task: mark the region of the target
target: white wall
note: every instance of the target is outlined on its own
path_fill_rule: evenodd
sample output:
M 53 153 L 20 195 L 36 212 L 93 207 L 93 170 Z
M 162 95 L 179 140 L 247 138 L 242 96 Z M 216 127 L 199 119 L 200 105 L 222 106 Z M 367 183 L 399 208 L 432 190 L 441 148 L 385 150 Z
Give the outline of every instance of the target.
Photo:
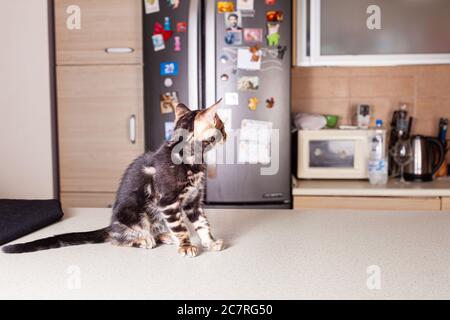
M 54 190 L 54 173 L 52 138 L 50 77 L 48 19 L 48 7 L 47 0 L 0 0 L 0 133 L 0 198 L 31 199 L 50 199 L 55 197 Z

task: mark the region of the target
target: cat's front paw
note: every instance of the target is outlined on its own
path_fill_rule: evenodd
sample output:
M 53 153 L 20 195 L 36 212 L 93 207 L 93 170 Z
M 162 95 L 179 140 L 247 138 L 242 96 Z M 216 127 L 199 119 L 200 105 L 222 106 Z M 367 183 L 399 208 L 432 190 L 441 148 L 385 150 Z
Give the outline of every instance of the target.
M 211 251 L 223 251 L 225 247 L 225 245 L 224 240 L 217 240 L 213 241 L 206 243 L 203 244 L 203 247 Z
M 198 255 L 198 248 L 194 246 L 183 246 L 178 249 L 178 253 L 182 256 L 195 257 Z

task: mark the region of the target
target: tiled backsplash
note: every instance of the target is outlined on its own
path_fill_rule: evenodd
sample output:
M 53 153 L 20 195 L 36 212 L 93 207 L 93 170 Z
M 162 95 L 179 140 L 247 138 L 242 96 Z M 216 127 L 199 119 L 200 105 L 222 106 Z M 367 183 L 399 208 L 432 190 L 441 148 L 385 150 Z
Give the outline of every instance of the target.
M 338 115 L 342 117 L 341 124 L 350 124 L 358 104 L 370 104 L 374 109 L 374 118 L 380 118 L 389 126 L 394 110 L 398 109 L 399 103 L 407 103 L 415 120 L 412 133 L 437 136 L 439 117 L 450 117 L 450 65 L 430 65 L 426 66 L 365 67 L 299 67 L 292 70 L 293 75 L 292 102 L 294 112 L 307 112 Z

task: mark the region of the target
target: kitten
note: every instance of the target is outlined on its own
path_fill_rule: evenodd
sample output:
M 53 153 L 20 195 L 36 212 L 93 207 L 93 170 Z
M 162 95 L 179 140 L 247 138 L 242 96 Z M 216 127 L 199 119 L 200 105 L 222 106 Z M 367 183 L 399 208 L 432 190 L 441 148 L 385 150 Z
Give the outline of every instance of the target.
M 175 134 L 172 140 L 164 144 L 154 153 L 146 153 L 134 161 L 125 172 L 118 190 L 110 226 L 99 230 L 90 232 L 65 234 L 26 243 L 7 246 L 2 249 L 6 253 L 22 253 L 78 245 L 110 242 L 114 245 L 124 247 L 135 247 L 149 249 L 156 247 L 157 243 L 177 244 L 179 255 L 194 257 L 198 254 L 198 249 L 191 243 L 188 230 L 184 221 L 184 216 L 192 223 L 201 240 L 203 247 L 215 251 L 222 251 L 225 243 L 212 237 L 209 223 L 203 208 L 206 168 L 203 156 L 219 142 L 225 142 L 227 137 L 223 123 L 216 113 L 220 102 L 203 111 L 192 111 L 182 104 L 176 106 Z

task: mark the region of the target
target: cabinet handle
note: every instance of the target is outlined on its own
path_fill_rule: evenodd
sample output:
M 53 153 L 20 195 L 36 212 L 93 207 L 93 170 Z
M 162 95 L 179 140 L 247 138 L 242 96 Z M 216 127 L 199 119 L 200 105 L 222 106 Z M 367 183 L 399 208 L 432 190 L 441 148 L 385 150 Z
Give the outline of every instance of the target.
M 106 53 L 111 54 L 129 54 L 134 52 L 135 50 L 132 48 L 106 48 L 105 51 Z
M 130 117 L 129 124 L 129 137 L 130 141 L 132 144 L 136 144 L 136 117 L 137 116 L 133 115 Z

